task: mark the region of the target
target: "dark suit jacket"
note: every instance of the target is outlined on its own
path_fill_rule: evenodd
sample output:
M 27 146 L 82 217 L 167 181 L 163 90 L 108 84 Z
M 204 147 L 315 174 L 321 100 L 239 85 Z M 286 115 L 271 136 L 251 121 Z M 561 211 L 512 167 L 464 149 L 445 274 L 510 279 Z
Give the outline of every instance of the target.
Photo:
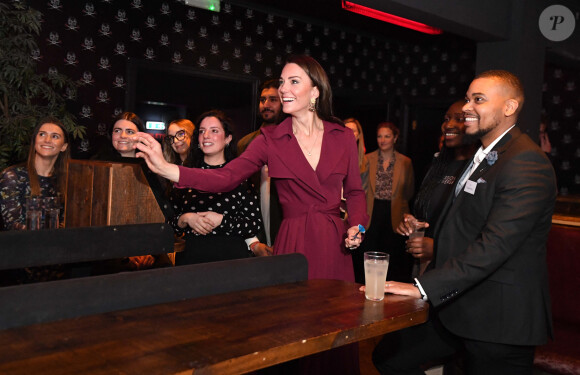
M 446 216 L 439 222 L 435 231 L 436 247 L 435 267 L 418 278 L 444 326 L 458 336 L 482 341 L 518 345 L 536 345 L 544 343 L 552 332 L 546 261 L 546 244 L 557 193 L 554 172 L 551 164 L 539 147 L 515 126 L 494 147 L 498 157 L 493 164 L 484 159 L 469 179 L 477 184 L 473 195 L 462 189 L 456 198 L 452 195 L 448 203 Z

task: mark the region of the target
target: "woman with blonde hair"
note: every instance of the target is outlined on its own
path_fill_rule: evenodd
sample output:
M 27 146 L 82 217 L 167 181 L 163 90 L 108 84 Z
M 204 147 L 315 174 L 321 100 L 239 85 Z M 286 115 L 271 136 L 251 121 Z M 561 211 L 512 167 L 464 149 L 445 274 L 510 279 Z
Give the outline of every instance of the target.
M 164 147 L 163 152 L 164 158 L 170 163 L 192 167 L 191 153 L 189 153 L 192 137 L 196 126 L 189 119 L 179 119 L 171 122 L 167 128 L 165 140 L 167 141 L 167 147 Z
M 359 121 L 355 118 L 351 117 L 344 120 L 345 126 L 353 131 L 356 140 L 358 153 L 358 161 L 363 187 L 366 193 L 368 181 L 367 177 L 368 173 L 367 163 L 365 154 L 366 152 L 366 148 L 364 142 L 364 136 L 362 127 Z

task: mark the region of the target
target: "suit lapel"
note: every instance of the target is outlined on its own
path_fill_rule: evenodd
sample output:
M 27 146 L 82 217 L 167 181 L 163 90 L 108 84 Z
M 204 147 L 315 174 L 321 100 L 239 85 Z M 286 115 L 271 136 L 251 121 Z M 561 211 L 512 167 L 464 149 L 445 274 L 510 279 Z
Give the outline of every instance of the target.
M 492 167 L 495 163 L 509 147 L 513 140 L 517 138 L 522 132 L 515 126 L 511 131 L 506 134 L 494 147 L 490 152 L 486 158 L 480 164 L 469 179 L 473 181 L 478 181 L 485 172 Z M 497 154 L 497 159 L 492 161 L 490 160 L 494 159 L 489 157 L 494 150 Z
M 467 194 L 461 190 L 455 198 L 455 185 L 452 192 L 448 198 L 442 211 L 441 218 L 433 233 L 438 233 L 446 221 L 444 218 L 448 215 L 454 215 L 456 210 L 461 206 L 461 194 Z M 492 151 L 496 151 L 498 155 L 498 159 L 500 159 L 502 155 L 509 147 L 513 141 L 521 135 L 521 131 L 516 127 L 514 127 L 496 144 Z M 496 162 L 491 163 L 485 158 L 469 178 L 469 180 L 477 182 Z M 462 176 L 466 169 L 466 168 L 470 168 L 471 163 L 466 163 L 466 166 L 458 176 Z M 460 178 L 457 178 L 455 184 L 459 182 Z

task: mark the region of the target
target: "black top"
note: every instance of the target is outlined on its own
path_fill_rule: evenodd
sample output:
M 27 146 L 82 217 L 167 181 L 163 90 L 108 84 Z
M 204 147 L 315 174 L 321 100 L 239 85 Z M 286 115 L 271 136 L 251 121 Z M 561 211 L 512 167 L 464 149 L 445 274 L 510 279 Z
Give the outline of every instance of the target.
M 433 237 L 433 231 L 436 223 L 439 219 L 445 204 L 450 195 L 453 194 L 453 189 L 455 181 L 469 159 L 467 160 L 452 160 L 446 165 L 445 172 L 437 184 L 433 186 L 430 196 L 429 202 L 426 208 L 426 218 L 420 218 L 426 220 L 430 225 L 426 232 L 426 236 Z
M 215 228 L 210 235 L 237 235 L 245 239 L 255 236 L 261 228 L 261 216 L 257 194 L 245 181 L 232 191 L 223 193 L 208 193 L 189 188 L 172 190 L 169 200 L 176 213 L 169 221 L 177 235 L 186 234 L 186 236 L 200 236 L 192 231 L 190 227 L 181 228 L 177 225 L 179 217 L 184 213 L 213 211 L 224 215 L 221 225 Z M 203 163 L 202 169 L 215 169 L 223 167 L 225 164 L 213 166 Z

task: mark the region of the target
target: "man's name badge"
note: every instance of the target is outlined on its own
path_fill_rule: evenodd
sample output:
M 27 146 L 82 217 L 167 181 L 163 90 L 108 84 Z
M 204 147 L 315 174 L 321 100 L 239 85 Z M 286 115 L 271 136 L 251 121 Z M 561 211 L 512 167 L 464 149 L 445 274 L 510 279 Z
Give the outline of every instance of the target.
M 477 185 L 477 183 L 471 180 L 468 180 L 465 185 L 464 191 L 472 195 L 474 195 Z

